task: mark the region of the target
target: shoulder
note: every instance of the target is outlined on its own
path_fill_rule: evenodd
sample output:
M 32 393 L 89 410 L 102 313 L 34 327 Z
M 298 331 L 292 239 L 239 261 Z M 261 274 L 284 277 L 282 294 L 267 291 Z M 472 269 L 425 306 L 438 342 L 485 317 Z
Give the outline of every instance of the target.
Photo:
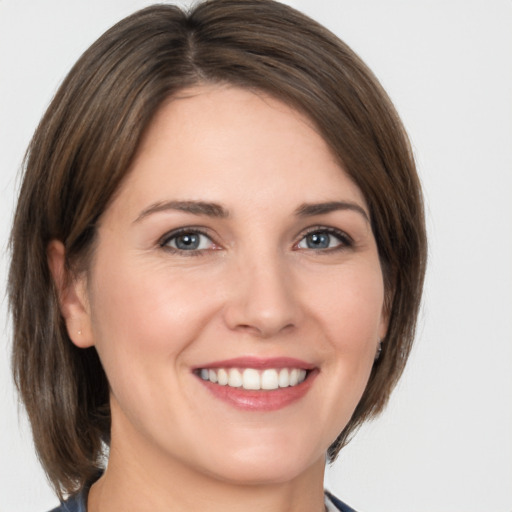
M 86 508 L 83 495 L 79 494 L 70 498 L 64 502 L 59 506 L 48 512 L 86 512 Z
M 329 512 L 333 511 L 348 512 L 356 512 L 355 510 L 344 503 L 333 495 L 327 491 L 325 491 L 326 503 L 326 508 Z

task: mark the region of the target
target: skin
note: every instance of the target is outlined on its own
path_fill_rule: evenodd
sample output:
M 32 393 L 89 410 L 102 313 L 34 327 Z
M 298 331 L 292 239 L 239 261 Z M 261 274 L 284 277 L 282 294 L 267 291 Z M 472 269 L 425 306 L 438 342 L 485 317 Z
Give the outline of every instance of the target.
M 368 209 L 360 189 L 349 179 L 309 120 L 283 103 L 262 94 L 225 86 L 200 86 L 183 92 L 160 109 L 143 141 L 127 178 L 99 222 L 97 249 L 87 275 L 66 280 L 63 245 L 55 240 L 49 247 L 49 263 L 61 293 L 61 306 L 71 340 L 80 347 L 96 346 L 111 385 L 112 441 L 108 469 L 89 494 L 89 512 L 124 510 L 323 511 L 323 478 L 326 450 L 349 420 L 367 384 L 378 343 L 386 333 L 383 280 L 376 244 L 368 219 Z M 300 358 L 314 365 L 318 373 L 305 397 L 276 411 L 245 411 L 220 400 L 210 392 L 191 370 L 210 362 L 244 356 Z M 198 201 L 219 204 L 227 215 L 215 216 L 170 208 L 154 208 L 168 201 Z M 200 248 L 194 251 L 176 250 L 176 239 L 165 236 L 180 228 L 201 228 Z M 351 206 L 332 211 L 296 214 L 304 204 L 341 202 Z M 328 240 L 327 248 L 309 247 L 311 230 Z

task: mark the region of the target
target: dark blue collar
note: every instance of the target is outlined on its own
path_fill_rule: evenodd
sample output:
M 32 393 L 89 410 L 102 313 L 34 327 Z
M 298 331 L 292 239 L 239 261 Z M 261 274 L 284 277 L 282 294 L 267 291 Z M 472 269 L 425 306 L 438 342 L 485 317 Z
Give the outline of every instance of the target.
M 71 497 L 59 506 L 51 510 L 50 512 L 86 512 L 85 493 L 81 493 Z
M 356 512 L 356 511 L 344 503 L 329 492 L 325 491 L 326 496 L 327 496 L 334 505 L 342 512 Z

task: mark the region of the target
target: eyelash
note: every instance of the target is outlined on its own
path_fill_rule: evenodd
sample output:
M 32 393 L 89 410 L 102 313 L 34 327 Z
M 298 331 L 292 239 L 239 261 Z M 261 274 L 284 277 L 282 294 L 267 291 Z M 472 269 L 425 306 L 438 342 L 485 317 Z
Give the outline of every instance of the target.
M 327 253 L 339 251 L 353 246 L 354 243 L 352 238 L 344 232 L 340 230 L 323 226 L 315 226 L 310 228 L 305 232 L 301 234 L 299 241 L 295 243 L 293 247 L 299 250 L 307 250 L 322 253 Z M 169 252 L 185 256 L 199 256 L 216 249 L 194 249 L 188 250 L 171 247 L 168 244 L 173 240 L 182 235 L 198 235 L 207 237 L 214 246 L 219 247 L 208 233 L 199 228 L 193 227 L 184 227 L 170 232 L 163 236 L 158 243 L 161 248 Z M 335 237 L 340 243 L 336 246 L 316 250 L 311 248 L 300 248 L 297 246 L 309 236 L 314 234 L 326 234 Z
M 354 241 L 348 234 L 341 230 L 324 226 L 316 226 L 309 228 L 306 232 L 302 234 L 300 240 L 293 246 L 296 247 L 307 237 L 314 234 L 327 234 L 336 238 L 340 243 L 334 247 L 315 250 L 310 248 L 304 250 L 309 250 L 320 253 L 329 253 L 343 250 L 351 247 L 354 245 Z
M 184 227 L 170 232 L 163 236 L 158 243 L 161 248 L 171 253 L 186 256 L 199 256 L 208 251 L 217 250 L 215 249 L 198 249 L 186 250 L 173 247 L 167 245 L 174 239 L 183 235 L 199 235 L 208 238 L 213 245 L 218 246 L 212 239 L 211 235 L 199 228 L 193 227 Z

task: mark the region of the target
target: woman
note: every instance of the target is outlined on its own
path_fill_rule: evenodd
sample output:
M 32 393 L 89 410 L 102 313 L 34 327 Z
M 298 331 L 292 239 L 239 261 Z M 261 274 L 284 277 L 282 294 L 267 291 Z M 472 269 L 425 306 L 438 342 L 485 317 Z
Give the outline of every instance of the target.
M 404 367 L 411 346 L 423 280 L 426 244 L 420 188 L 407 138 L 392 105 L 372 74 L 347 46 L 321 26 L 292 9 L 273 1 L 216 0 L 200 4 L 187 15 L 173 6 L 154 6 L 133 14 L 105 33 L 79 60 L 58 91 L 30 144 L 12 235 L 12 261 L 9 287 L 14 323 L 14 374 L 30 418 L 40 459 L 60 498 L 72 497 L 60 510 L 295 510 L 351 510 L 322 490 L 325 459 L 333 460 L 358 426 L 382 410 Z

